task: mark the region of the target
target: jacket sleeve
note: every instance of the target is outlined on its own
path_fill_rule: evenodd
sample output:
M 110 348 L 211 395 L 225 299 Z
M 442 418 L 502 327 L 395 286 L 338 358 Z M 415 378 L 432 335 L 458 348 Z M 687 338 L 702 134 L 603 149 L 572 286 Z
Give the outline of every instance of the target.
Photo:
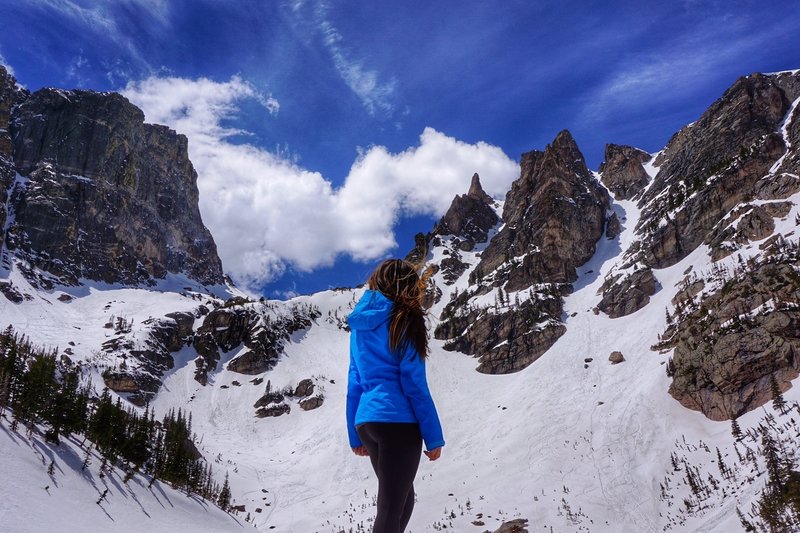
M 347 400 L 346 414 L 348 435 L 351 448 L 361 447 L 362 443 L 355 428 L 355 418 L 361 396 L 363 392 L 358 371 L 353 358 L 351 354 L 348 377 Z
M 429 451 L 444 445 L 443 433 L 436 409 L 428 387 L 426 376 L 425 363 L 418 355 L 414 349 L 410 347 L 401 361 L 400 368 L 401 385 L 404 393 L 408 398 L 418 422 L 426 447 Z

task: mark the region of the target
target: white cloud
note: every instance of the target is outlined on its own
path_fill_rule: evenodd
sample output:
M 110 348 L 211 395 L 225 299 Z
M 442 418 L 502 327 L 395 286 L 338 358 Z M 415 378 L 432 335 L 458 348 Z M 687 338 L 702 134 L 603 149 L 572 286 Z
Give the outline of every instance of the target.
M 505 193 L 520 169 L 498 148 L 484 143 L 468 144 L 426 127 L 418 145 L 396 155 L 379 146 L 364 150 L 354 163 L 343 185 L 337 189 L 319 173 L 307 170 L 258 146 L 230 142 L 229 137 L 245 132 L 220 125 L 222 120 L 235 118 L 240 100 L 257 98 L 268 111 L 277 110 L 277 102 L 236 76 L 223 84 L 206 79 L 152 78 L 129 84 L 122 92 L 145 112 L 148 122 L 166 124 L 189 137 L 190 156 L 198 172 L 201 215 L 215 238 L 226 271 L 241 283 L 254 287 L 281 274 L 288 265 L 304 271 L 331 264 L 340 253 L 361 260 L 378 259 L 396 246 L 393 230 L 398 218 L 406 214 L 443 215 L 454 195 L 465 193 L 473 172 L 479 172 L 487 192 L 499 196 Z

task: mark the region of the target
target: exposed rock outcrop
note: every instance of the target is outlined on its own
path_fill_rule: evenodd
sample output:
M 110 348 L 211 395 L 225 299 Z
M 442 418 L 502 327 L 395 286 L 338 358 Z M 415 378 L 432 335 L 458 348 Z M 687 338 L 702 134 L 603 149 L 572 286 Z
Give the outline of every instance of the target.
M 171 272 L 182 273 L 204 284 L 223 283 L 222 269 L 213 239 L 202 222 L 198 207 L 197 176 L 188 158 L 186 137 L 164 126 L 145 124 L 143 113 L 119 94 L 43 89 L 31 95 L 9 92 L 0 79 L 0 128 L 10 105 L 10 139 L 15 171 L 27 179 L 23 187 L 17 187 L 9 202 L 15 217 L 4 238 L 9 249 L 35 267 L 53 274 L 64 284 L 77 284 L 81 278 L 125 284 L 152 283 Z M 0 152 L 7 146 L 7 133 L 0 131 Z M 6 183 L 8 174 L 0 169 Z
M 259 408 L 254 415 L 258 418 L 275 417 L 290 413 L 291 409 L 289 405 L 284 403 L 272 406 Z
M 774 377 L 785 391 L 800 372 L 800 309 L 797 304 L 800 299 L 800 263 L 797 245 L 776 244 L 782 255 L 756 263 L 745 264 L 729 278 L 722 277 L 716 281 L 717 289 L 703 299 L 689 296 L 693 291 L 697 296 L 697 286 L 690 279 L 685 284 L 685 290 L 696 287 L 680 299 L 674 322 L 661 337 L 665 340 L 656 348 L 674 348 L 674 355 L 670 364 L 673 379 L 669 393 L 688 408 L 698 410 L 713 420 L 734 418 L 771 400 L 770 381 Z
M 649 181 L 649 177 L 643 166 L 647 162 L 652 159 L 651 155 L 639 149 L 633 147 L 611 144 L 606 144 L 605 159 L 598 170 L 602 175 L 601 181 L 614 195 L 619 200 L 628 200 L 636 196 L 643 191 Z
M 233 359 L 226 365 L 228 370 L 250 375 L 262 373 L 273 367 L 276 363 L 285 343 L 292 333 L 310 327 L 313 320 L 320 316 L 319 309 L 309 305 L 299 305 L 291 306 L 284 311 L 266 304 L 248 304 L 220 308 L 210 312 L 204 319 L 194 338 L 194 345 L 200 357 L 196 360 L 195 379 L 202 384 L 206 385 L 209 372 L 215 369 L 220 357 L 220 351 L 228 352 L 241 345 L 248 349 Z
M 561 321 L 563 292 L 571 291 L 571 283 L 577 279 L 576 269 L 594 254 L 597 240 L 603 236 L 609 204 L 608 195 L 586 166 L 583 156 L 569 132 L 563 130 L 544 151 L 533 151 L 522 155 L 520 178 L 514 182 L 505 202 L 502 227 L 481 253 L 480 261 L 470 274 L 470 289 L 453 297 L 442 312 L 442 321 L 435 331 L 436 338 L 447 340 L 446 348 L 480 356 L 479 372 L 506 373 L 523 369 L 544 353 L 566 331 Z M 476 305 L 476 298 L 494 292 L 496 300 L 495 306 Z
M 650 296 L 655 294 L 659 286 L 651 269 L 647 269 L 637 270 L 629 274 L 625 275 L 623 279 L 611 278 L 605 282 L 601 289 L 603 296 L 597 307 L 613 319 L 630 314 L 642 308 L 650 302 Z

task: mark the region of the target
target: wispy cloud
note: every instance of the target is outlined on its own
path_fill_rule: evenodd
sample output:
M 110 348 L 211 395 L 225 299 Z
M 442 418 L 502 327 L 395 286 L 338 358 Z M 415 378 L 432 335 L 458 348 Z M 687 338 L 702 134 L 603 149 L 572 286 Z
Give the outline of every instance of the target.
M 11 76 L 15 76 L 15 72 L 13 68 L 6 60 L 1 51 L 0 52 L 0 64 L 3 65 Z
M 303 272 L 331 264 L 340 253 L 363 261 L 381 257 L 396 246 L 393 228 L 401 215 L 412 213 L 443 215 L 454 195 L 466 192 L 472 173 L 479 172 L 488 193 L 501 196 L 520 172 L 517 165 L 498 148 L 481 142 L 471 145 L 427 127 L 420 136 L 419 145 L 395 154 L 378 145 L 364 150 L 352 166 L 343 185 L 337 189 L 322 174 L 302 168 L 292 160 L 250 144 L 232 143 L 231 137 L 244 132 L 221 125 L 236 116 L 244 100 L 259 100 L 267 113 L 275 113 L 279 104 L 237 76 L 222 84 L 207 79 L 151 78 L 125 86 L 123 94 L 144 110 L 147 121 L 165 124 L 188 136 L 190 156 L 197 169 L 201 213 L 215 240 L 226 271 L 242 284 L 254 288 L 280 275 L 289 265 Z
M 141 52 L 136 39 L 142 36 L 131 34 L 129 17 L 131 8 L 135 9 L 146 20 L 148 29 L 167 30 L 170 25 L 170 3 L 166 0 L 101 0 L 83 3 L 79 0 L 32 0 L 33 3 L 43 8 L 54 12 L 62 19 L 73 27 L 84 29 L 120 47 L 126 60 L 145 72 L 152 73 L 154 70 Z M 107 75 L 108 79 L 117 79 L 128 71 L 119 65 L 109 66 Z M 78 72 L 74 67 L 68 78 Z
M 616 115 L 620 112 L 637 112 L 667 102 L 682 102 L 687 100 L 689 95 L 698 90 L 698 82 L 718 76 L 726 76 L 729 71 L 742 76 L 750 72 L 739 72 L 741 58 L 758 51 L 770 40 L 776 37 L 775 28 L 765 27 L 757 31 L 729 19 L 731 15 L 721 11 L 707 22 L 687 28 L 671 40 L 662 42 L 653 50 L 638 53 L 620 62 L 618 68 L 612 70 L 587 96 L 582 112 L 589 119 L 599 119 Z M 685 4 L 686 9 L 698 9 L 692 0 Z
M 295 0 L 289 3 L 296 22 L 318 36 L 324 48 L 331 59 L 334 67 L 343 81 L 357 97 L 370 115 L 387 118 L 391 116 L 395 110 L 396 82 L 394 78 L 386 79 L 377 70 L 367 67 L 365 59 L 359 57 L 346 43 L 343 35 L 330 19 L 330 4 L 324 0 Z
M 88 59 L 84 56 L 82 48 L 80 53 L 71 60 L 67 68 L 66 73 L 67 80 L 69 80 L 79 87 L 84 87 L 89 83 L 90 79 L 86 74 L 86 70 L 90 67 Z

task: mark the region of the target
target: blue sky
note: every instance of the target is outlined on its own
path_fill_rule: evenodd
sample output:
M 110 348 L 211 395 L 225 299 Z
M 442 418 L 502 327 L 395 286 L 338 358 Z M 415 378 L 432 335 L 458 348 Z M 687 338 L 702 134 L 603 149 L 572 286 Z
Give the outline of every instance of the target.
M 216 238 L 226 270 L 244 285 L 275 295 L 360 283 L 381 257 L 406 254 L 417 231 L 428 231 L 456 193 L 464 192 L 474 171 L 480 172 L 490 193 L 501 197 L 516 176 L 519 153 L 544 147 L 561 129 L 570 128 L 592 169 L 601 164 L 605 143 L 631 144 L 655 152 L 682 126 L 696 119 L 739 75 L 800 68 L 800 10 L 794 1 L 481 1 L 367 2 L 311 0 L 260 1 L 72 0 L 0 0 L 0 60 L 11 67 L 20 83 L 33 90 L 46 86 L 122 91 L 146 112 L 147 120 L 165 123 L 190 137 L 190 154 L 198 170 L 202 215 Z

